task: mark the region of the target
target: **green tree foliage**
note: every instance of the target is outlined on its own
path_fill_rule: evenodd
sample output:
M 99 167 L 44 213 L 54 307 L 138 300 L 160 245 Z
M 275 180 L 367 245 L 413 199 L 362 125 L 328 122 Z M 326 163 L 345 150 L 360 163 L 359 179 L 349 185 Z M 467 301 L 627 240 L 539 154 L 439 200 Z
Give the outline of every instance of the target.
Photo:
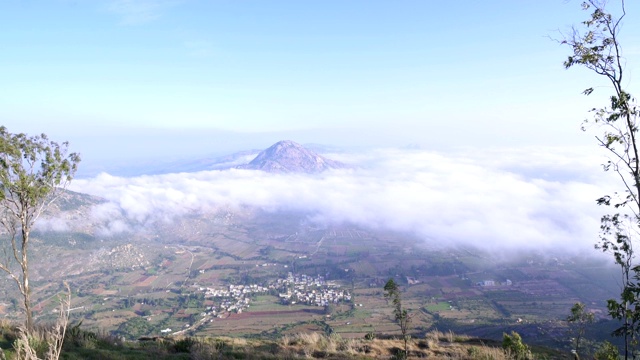
M 152 333 L 154 329 L 153 325 L 150 324 L 148 320 L 142 317 L 132 317 L 134 318 L 129 318 L 126 322 L 122 323 L 114 333 L 120 336 L 123 336 L 129 339 L 136 339 L 142 336 L 148 335 Z
M 504 333 L 503 338 L 502 346 L 505 351 L 516 360 L 526 360 L 532 358 L 531 352 L 528 346 L 524 344 L 520 335 L 516 332 L 512 330 L 511 335 Z
M 46 135 L 29 136 L 23 133 L 11 134 L 5 127 L 0 126 L 0 222 L 8 234 L 8 244 L 3 247 L 4 256 L 0 261 L 0 269 L 8 274 L 16 283 L 21 295 L 26 318 L 26 328 L 30 333 L 33 329 L 33 324 L 29 275 L 29 255 L 30 235 L 34 224 L 45 208 L 52 203 L 72 179 L 77 169 L 80 158 L 77 153 L 67 153 L 68 143 L 59 144 L 48 139 Z
M 394 307 L 394 318 L 397 324 L 399 325 L 404 342 L 404 356 L 408 356 L 408 344 L 409 336 L 408 331 L 411 320 L 410 316 L 407 310 L 402 307 L 401 295 L 399 286 L 393 279 L 389 279 L 384 287 L 384 296 L 391 301 Z
M 609 342 L 605 340 L 597 349 L 594 354 L 594 360 L 618 360 L 620 356 L 618 348 Z
M 577 66 L 585 68 L 607 80 L 612 89 L 609 105 L 592 109 L 593 118 L 585 121 L 585 125 L 595 125 L 600 132 L 596 137 L 598 144 L 608 152 L 609 160 L 604 165 L 604 170 L 614 172 L 620 180 L 621 190 L 597 199 L 597 204 L 611 208 L 611 212 L 601 217 L 601 233 L 596 248 L 612 254 L 616 264 L 620 266 L 622 291 L 619 299 L 608 300 L 609 313 L 613 318 L 621 320 L 622 326 L 613 333 L 623 337 L 625 345 L 624 352 L 625 359 L 633 355 L 632 345 L 638 343 L 636 338 L 640 325 L 640 288 L 639 283 L 640 269 L 635 262 L 633 243 L 638 233 L 640 220 L 640 154 L 638 140 L 638 114 L 636 101 L 625 88 L 625 64 L 619 37 L 622 22 L 626 15 L 624 0 L 621 0 L 616 17 L 605 9 L 606 2 L 602 0 L 588 0 L 582 3 L 583 10 L 590 12 L 589 17 L 561 42 L 571 47 L 572 53 L 564 63 L 566 68 Z M 595 90 L 591 86 L 582 93 L 589 95 Z
M 576 354 L 580 355 L 580 348 L 581 342 L 588 327 L 594 320 L 594 314 L 586 310 L 585 304 L 578 302 L 572 306 L 571 310 L 571 314 L 566 319 L 569 325 L 570 330 L 572 334 L 574 346 L 574 350 Z

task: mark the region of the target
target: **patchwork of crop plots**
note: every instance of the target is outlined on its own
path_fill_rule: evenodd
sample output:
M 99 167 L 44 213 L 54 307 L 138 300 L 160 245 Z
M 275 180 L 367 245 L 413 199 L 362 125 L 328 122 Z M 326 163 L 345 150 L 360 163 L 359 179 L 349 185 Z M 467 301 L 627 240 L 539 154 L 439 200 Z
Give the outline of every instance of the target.
M 47 261 L 34 261 L 34 299 L 38 305 L 37 317 L 50 318 L 65 279 L 72 287 L 72 321 L 82 320 L 84 325 L 129 337 L 178 333 L 201 335 L 280 335 L 303 329 L 337 332 L 345 337 L 361 337 L 368 333 L 399 335 L 399 329 L 393 318 L 392 307 L 382 295 L 385 281 L 392 277 L 401 285 L 403 305 L 411 313 L 413 330 L 424 331 L 431 328 L 478 331 L 485 325 L 509 327 L 520 326 L 565 318 L 574 302 L 582 301 L 601 314 L 606 314 L 604 299 L 615 296 L 615 270 L 602 263 L 569 256 L 553 258 L 538 254 L 523 254 L 507 259 L 494 259 L 489 252 L 471 248 L 444 249 L 438 244 L 427 244 L 410 235 L 364 229 L 346 224 L 319 227 L 303 216 L 268 213 L 251 220 L 250 215 L 242 214 L 236 217 L 190 218 L 158 229 L 157 233 L 143 238 L 122 239 L 113 243 L 97 243 L 95 248 L 69 250 L 52 245 L 39 255 Z M 250 296 L 249 306 L 240 313 L 212 313 L 220 300 L 205 297 L 201 288 L 234 285 L 265 285 L 276 279 L 286 277 L 289 272 L 323 277 L 352 293 L 352 301 L 323 307 L 295 304 L 283 306 L 277 290 Z M 0 303 L 0 315 L 20 314 L 11 297 Z

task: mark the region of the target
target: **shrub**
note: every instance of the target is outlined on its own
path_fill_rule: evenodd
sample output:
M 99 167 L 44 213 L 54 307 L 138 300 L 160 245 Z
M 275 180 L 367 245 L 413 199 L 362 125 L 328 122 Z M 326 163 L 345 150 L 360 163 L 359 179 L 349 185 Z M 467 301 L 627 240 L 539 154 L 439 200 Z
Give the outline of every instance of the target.
M 599 360 L 615 360 L 619 359 L 620 354 L 619 353 L 619 349 L 608 341 L 604 341 L 598 348 L 594 354 L 594 359 Z
M 531 352 L 528 346 L 524 344 L 520 335 L 516 332 L 512 330 L 511 335 L 503 334 L 503 341 L 502 345 L 503 349 L 513 356 L 514 359 L 521 360 L 531 359 Z
M 190 337 L 187 337 L 176 341 L 173 346 L 174 350 L 179 353 L 189 353 L 196 343 L 197 341 Z

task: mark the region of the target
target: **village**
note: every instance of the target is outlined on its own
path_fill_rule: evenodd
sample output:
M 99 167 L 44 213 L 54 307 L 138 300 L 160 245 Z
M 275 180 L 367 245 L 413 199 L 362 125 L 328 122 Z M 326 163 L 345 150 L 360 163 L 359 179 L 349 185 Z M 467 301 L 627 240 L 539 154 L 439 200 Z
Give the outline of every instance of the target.
M 205 298 L 215 298 L 219 303 L 207 307 L 206 311 L 211 315 L 221 319 L 231 313 L 241 313 L 250 307 L 251 297 L 262 294 L 277 293 L 283 305 L 289 305 L 302 304 L 322 307 L 341 302 L 351 302 L 351 296 L 348 291 L 339 289 L 340 285 L 331 281 L 327 281 L 321 276 L 314 277 L 305 275 L 299 275 L 289 272 L 286 278 L 280 278 L 272 282 L 266 287 L 255 284 L 245 285 L 237 285 L 231 284 L 224 288 L 199 287 L 199 291 L 204 292 Z
M 289 271 L 287 279 L 278 279 L 276 282 L 278 290 L 285 289 L 286 293 L 280 293 L 279 296 L 283 304 L 291 304 L 302 303 L 307 305 L 326 306 L 330 304 L 336 304 L 342 301 L 347 302 L 351 301 L 351 295 L 345 290 L 337 290 L 341 286 L 331 281 L 326 282 L 322 276 L 313 277 L 309 277 L 305 275 L 295 276 Z

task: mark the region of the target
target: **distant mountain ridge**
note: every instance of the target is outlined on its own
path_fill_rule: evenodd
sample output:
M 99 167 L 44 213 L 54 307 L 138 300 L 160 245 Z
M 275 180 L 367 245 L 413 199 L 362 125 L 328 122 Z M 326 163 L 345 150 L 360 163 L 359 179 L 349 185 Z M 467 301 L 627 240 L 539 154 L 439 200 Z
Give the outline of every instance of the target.
M 261 150 L 246 150 L 227 155 L 208 158 L 204 158 L 188 161 L 178 162 L 172 166 L 168 166 L 157 173 L 192 172 L 214 170 L 224 170 L 232 168 L 245 163 L 254 157 Z
M 236 168 L 243 169 L 260 170 L 268 172 L 279 173 L 317 173 L 331 169 L 335 169 L 346 168 L 347 166 L 340 162 L 326 158 L 290 140 L 284 140 L 276 143 L 258 154 L 252 161 L 245 165 L 241 165 Z
M 344 149 L 320 144 L 307 144 L 303 146 L 291 141 L 281 141 L 272 146 L 280 145 L 288 149 L 289 155 L 275 151 L 270 161 L 265 161 L 262 166 L 255 163 L 251 164 L 259 154 L 268 150 L 255 149 L 240 151 L 230 154 L 219 154 L 202 157 L 192 157 L 180 159 L 157 159 L 137 162 L 133 165 L 126 165 L 114 163 L 109 164 L 110 168 L 96 168 L 85 171 L 80 178 L 93 177 L 103 172 L 118 176 L 131 177 L 146 175 L 157 175 L 175 173 L 187 173 L 216 170 L 226 170 L 235 168 L 261 170 L 271 172 L 292 172 L 315 173 L 334 168 L 345 168 L 349 166 L 334 160 L 318 155 L 328 153 L 343 153 Z M 290 146 L 284 146 L 287 142 Z M 299 154 L 294 156 L 294 152 Z

